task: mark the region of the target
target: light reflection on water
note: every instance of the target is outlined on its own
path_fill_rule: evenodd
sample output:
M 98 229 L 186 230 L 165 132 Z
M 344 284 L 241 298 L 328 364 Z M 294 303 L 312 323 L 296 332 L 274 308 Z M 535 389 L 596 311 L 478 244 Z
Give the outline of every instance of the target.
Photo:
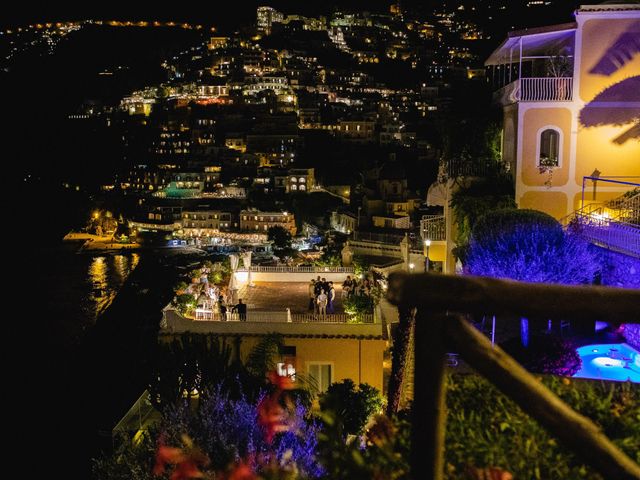
M 89 264 L 88 271 L 88 280 L 92 289 L 87 298 L 91 304 L 87 310 L 92 311 L 94 319 L 98 317 L 112 302 L 121 286 L 129 275 L 138 265 L 140 258 L 136 252 L 129 255 L 97 256 L 92 258 Z

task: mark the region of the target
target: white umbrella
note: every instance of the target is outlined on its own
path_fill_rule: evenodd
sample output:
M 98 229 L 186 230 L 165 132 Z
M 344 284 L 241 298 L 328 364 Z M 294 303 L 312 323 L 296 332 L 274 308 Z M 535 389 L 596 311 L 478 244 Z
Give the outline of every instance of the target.
M 242 259 L 244 268 L 248 270 L 248 276 L 247 280 L 248 286 L 255 286 L 252 282 L 251 273 L 251 259 L 252 253 L 251 251 L 247 251 L 242 254 Z
M 230 258 L 231 274 L 228 288 L 231 294 L 233 304 L 237 303 L 237 296 L 238 284 L 235 275 L 239 263 L 239 259 L 237 255 L 233 254 L 229 256 Z

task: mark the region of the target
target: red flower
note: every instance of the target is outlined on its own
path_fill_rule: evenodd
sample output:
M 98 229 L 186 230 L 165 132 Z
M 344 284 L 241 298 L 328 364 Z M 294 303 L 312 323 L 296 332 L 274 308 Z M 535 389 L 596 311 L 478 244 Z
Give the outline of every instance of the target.
M 473 467 L 469 467 L 467 470 L 467 474 L 471 480 L 513 480 L 513 475 L 509 472 L 496 467 L 479 468 Z
M 232 470 L 226 480 L 256 480 L 258 478 L 251 467 L 247 463 L 241 462 Z
M 188 451 L 179 448 L 165 446 L 163 436 L 159 441 L 159 445 L 156 456 L 156 462 L 153 469 L 153 474 L 157 476 L 164 474 L 167 465 L 173 465 L 175 466 L 170 477 L 171 480 L 186 480 L 194 478 L 202 478 L 205 474 L 198 468 L 201 466 L 206 466 L 209 461 L 205 454 L 196 449 L 192 449 Z
M 286 423 L 286 416 L 285 411 L 278 401 L 279 394 L 275 394 L 271 396 L 265 396 L 260 402 L 258 406 L 258 422 L 265 429 L 266 441 L 271 444 L 276 433 L 288 430 L 288 426 Z

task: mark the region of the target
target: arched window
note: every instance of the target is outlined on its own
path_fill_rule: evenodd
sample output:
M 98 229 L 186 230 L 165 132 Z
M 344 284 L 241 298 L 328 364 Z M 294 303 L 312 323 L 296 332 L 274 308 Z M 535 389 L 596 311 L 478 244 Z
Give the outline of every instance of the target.
M 560 132 L 556 129 L 546 128 L 539 134 L 538 157 L 538 166 L 543 167 L 560 167 L 560 149 L 561 137 Z

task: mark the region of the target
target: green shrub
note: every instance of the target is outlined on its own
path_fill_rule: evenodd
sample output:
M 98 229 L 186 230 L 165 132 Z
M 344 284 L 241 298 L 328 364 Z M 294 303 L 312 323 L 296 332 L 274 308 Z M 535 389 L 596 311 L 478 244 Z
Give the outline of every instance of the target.
M 183 315 L 195 308 L 196 299 L 193 295 L 189 294 L 180 294 L 175 297 L 172 303 L 177 309 Z
M 482 378 L 474 375 L 465 376 L 460 375 L 449 377 L 447 396 L 446 462 L 450 471 L 448 478 L 457 478 L 467 464 L 480 467 L 497 466 L 511 472 L 517 479 L 602 479 L 592 468 L 585 465 L 534 420 Z M 640 459 L 640 388 L 634 384 L 596 382 L 554 377 L 543 377 L 541 381 L 573 408 L 597 423 L 612 440 L 636 461 Z
M 456 374 L 447 377 L 447 416 L 445 446 L 445 480 L 457 480 L 468 478 L 465 473 L 468 467 L 488 468 L 497 467 L 512 473 L 515 479 L 574 480 L 606 480 L 591 467 L 587 466 L 542 427 L 481 376 Z M 408 411 L 391 420 L 381 415 L 368 431 L 364 449 L 356 442 L 344 443 L 333 423 L 328 425 L 321 439 L 321 458 L 328 471 L 327 478 L 338 479 L 365 479 L 370 478 L 409 479 L 409 460 L 411 424 L 407 419 Z M 548 376 L 539 379 L 573 408 L 597 423 L 608 437 L 635 461 L 640 461 L 640 386 L 629 383 L 605 383 Z
M 373 313 L 374 301 L 372 297 L 364 295 L 352 295 L 344 300 L 343 303 L 344 312 L 351 316 L 350 320 L 354 323 L 359 323 L 364 321 L 364 315 Z
M 382 411 L 383 400 L 379 390 L 365 383 L 360 385 L 356 388 L 355 383 L 350 379 L 346 379 L 341 382 L 337 382 L 330 385 L 326 393 L 322 394 L 319 400 L 321 411 L 333 411 L 336 415 L 336 421 L 340 424 L 343 435 L 358 435 L 362 434 L 371 416 Z

